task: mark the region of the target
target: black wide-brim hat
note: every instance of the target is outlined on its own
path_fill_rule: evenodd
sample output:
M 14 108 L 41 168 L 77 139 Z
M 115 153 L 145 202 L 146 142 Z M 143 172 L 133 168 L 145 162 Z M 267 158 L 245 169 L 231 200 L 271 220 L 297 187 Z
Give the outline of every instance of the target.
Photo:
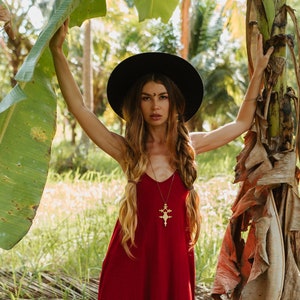
M 108 101 L 112 108 L 119 116 L 123 118 L 122 113 L 122 107 L 125 96 L 131 87 L 140 77 L 149 73 L 159 73 L 168 76 L 177 86 L 181 91 L 186 101 L 185 106 L 184 118 L 186 122 L 197 112 L 202 102 L 204 89 L 202 80 L 197 70 L 186 60 L 176 55 L 159 52 L 146 52 L 129 57 L 117 65 L 110 75 L 107 86 L 107 93 Z

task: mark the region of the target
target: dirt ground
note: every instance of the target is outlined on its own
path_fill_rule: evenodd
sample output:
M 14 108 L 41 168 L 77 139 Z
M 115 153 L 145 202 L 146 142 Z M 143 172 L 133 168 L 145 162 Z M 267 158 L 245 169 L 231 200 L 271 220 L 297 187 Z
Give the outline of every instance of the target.
M 213 299 L 210 294 L 210 289 L 202 285 L 198 285 L 196 288 L 196 300 L 211 300 Z

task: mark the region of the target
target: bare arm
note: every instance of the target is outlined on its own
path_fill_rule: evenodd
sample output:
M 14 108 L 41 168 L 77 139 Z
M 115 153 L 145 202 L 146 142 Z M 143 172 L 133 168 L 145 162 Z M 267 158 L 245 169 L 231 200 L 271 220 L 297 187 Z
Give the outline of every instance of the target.
M 263 77 L 264 71 L 268 63 L 270 56 L 273 51 L 273 48 L 268 49 L 267 53 L 263 55 L 262 37 L 260 34 L 258 38 L 257 57 L 254 72 L 249 84 L 243 103 L 242 103 L 235 121 L 227 124 L 215 130 L 208 132 L 194 132 L 190 134 L 191 140 L 196 153 L 197 154 L 217 148 L 224 145 L 233 140 L 249 129 L 252 125 L 256 107 L 256 100 L 260 93 L 261 82 Z
M 50 42 L 50 48 L 59 85 L 70 112 L 72 113 L 88 136 L 103 150 L 115 159 L 122 165 L 122 160 L 124 157 L 125 145 L 124 138 L 114 133 L 110 132 L 90 110 L 85 106 L 82 95 L 70 71 L 67 60 L 63 52 L 62 47 L 64 41 L 68 30 L 68 25 L 69 21 L 67 20 L 56 33 Z

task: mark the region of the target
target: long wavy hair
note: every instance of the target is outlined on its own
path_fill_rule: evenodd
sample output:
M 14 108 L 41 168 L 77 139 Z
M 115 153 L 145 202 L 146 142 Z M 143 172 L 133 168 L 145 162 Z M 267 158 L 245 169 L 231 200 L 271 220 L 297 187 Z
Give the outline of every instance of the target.
M 185 100 L 181 92 L 172 80 L 162 74 L 158 74 L 154 73 L 143 76 L 130 89 L 125 98 L 122 111 L 126 123 L 125 138 L 127 144 L 127 148 L 125 162 L 126 167 L 125 171 L 128 179 L 121 205 L 119 215 L 119 220 L 122 230 L 122 238 L 121 242 L 127 254 L 132 257 L 130 249 L 135 245 L 135 232 L 137 225 L 137 205 L 136 184 L 145 172 L 149 161 L 147 153 L 146 144 L 148 134 L 146 125 L 141 110 L 141 97 L 143 86 L 150 81 L 156 82 L 164 85 L 168 93 L 169 101 L 169 114 L 167 124 L 166 142 L 170 153 L 170 162 L 171 166 L 177 169 L 184 184 L 189 191 L 186 201 L 186 210 L 190 233 L 190 238 L 191 247 L 193 247 L 199 238 L 201 218 L 200 211 L 200 198 L 192 186 L 197 177 L 197 173 L 195 161 L 195 154 L 190 142 L 189 133 L 184 121 Z

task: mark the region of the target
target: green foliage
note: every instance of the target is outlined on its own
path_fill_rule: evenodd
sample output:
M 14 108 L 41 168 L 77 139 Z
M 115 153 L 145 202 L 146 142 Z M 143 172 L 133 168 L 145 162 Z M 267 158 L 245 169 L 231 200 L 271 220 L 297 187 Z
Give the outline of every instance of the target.
M 219 45 L 220 41 L 220 37 L 224 30 L 224 18 L 222 14 L 222 9 L 220 12 L 217 8 L 219 4 L 215 1 L 208 0 L 204 1 L 198 1 L 200 0 L 194 2 L 193 7 L 193 13 L 191 19 L 191 36 L 189 46 L 189 59 L 192 60 L 193 58 L 201 53 L 204 53 L 210 50 L 216 51 Z
M 40 200 L 47 176 L 50 157 L 50 149 L 55 130 L 56 98 L 52 90 L 50 82 L 53 72 L 52 62 L 49 53 L 45 50 L 51 37 L 63 22 L 74 10 L 79 4 L 82 8 L 80 16 L 87 18 L 91 12 L 85 2 L 67 0 L 62 2 L 56 0 L 51 17 L 47 25 L 41 33 L 15 78 L 19 83 L 0 103 L 0 122 L 1 126 L 0 133 L 0 197 L 1 201 L 0 222 L 0 248 L 10 249 L 26 234 L 30 227 Z M 93 15 L 100 12 L 97 10 Z
M 70 19 L 70 26 L 80 26 L 85 20 L 106 15 L 106 1 L 104 0 L 88 0 L 90 1 L 82 0 L 73 1 L 74 5 L 79 1 L 79 3 L 73 12 L 72 13 Z
M 26 233 L 29 229 L 39 202 L 47 176 L 48 170 L 48 162 L 50 158 L 50 148 L 54 134 L 55 126 L 55 112 L 56 106 L 54 94 L 47 82 L 47 78 L 41 70 L 37 70 L 35 79 L 24 87 L 24 92 L 27 98 L 26 102 L 22 101 L 19 105 L 14 105 L 0 115 L 0 197 L 1 201 L 0 222 L 0 244 L 2 248 L 8 249 L 14 246 Z
M 226 176 L 229 174 L 233 174 L 234 168 L 236 164 L 236 157 L 242 149 L 242 143 L 237 140 L 237 141 L 231 143 L 215 150 L 210 151 L 197 156 L 198 176 L 199 180 L 205 180 L 219 176 Z
M 267 29 L 268 27 L 268 33 L 270 34 L 272 30 L 274 18 L 275 18 L 276 11 L 275 9 L 275 5 L 274 1 L 270 1 L 264 0 L 262 3 L 264 7 L 266 19 L 266 23 L 268 24 Z
M 225 26 L 224 9 L 217 1 L 205 1 L 195 1 L 193 5 L 193 14 L 191 20 L 191 34 L 188 57 L 190 61 L 199 72 L 203 78 L 205 89 L 204 98 L 200 109 L 192 120 L 191 124 L 192 130 L 204 131 L 204 122 L 209 125 L 210 129 L 214 129 L 224 123 L 232 121 L 232 115 L 236 115 L 238 108 L 237 104 L 239 104 L 245 91 L 245 86 L 247 71 L 243 67 L 243 62 L 237 59 L 238 51 L 240 47 L 239 43 L 226 42 Z
M 75 151 L 76 146 L 68 142 L 63 142 L 52 148 L 51 160 L 50 163 L 51 172 L 57 174 L 69 174 L 68 177 L 73 178 L 82 177 L 85 173 L 90 174 L 84 176 L 92 176 L 93 173 L 95 177 L 99 175 L 97 174 L 105 175 L 121 173 L 121 170 L 118 163 L 105 153 L 99 149 L 95 147 L 90 147 L 88 155 L 83 158 L 80 156 L 73 155 Z
M 161 18 L 163 22 L 168 22 L 172 14 L 179 2 L 178 0 L 170 0 L 166 1 L 156 0 L 134 0 L 135 5 L 137 8 L 139 12 L 139 21 L 143 21 L 148 18 Z

